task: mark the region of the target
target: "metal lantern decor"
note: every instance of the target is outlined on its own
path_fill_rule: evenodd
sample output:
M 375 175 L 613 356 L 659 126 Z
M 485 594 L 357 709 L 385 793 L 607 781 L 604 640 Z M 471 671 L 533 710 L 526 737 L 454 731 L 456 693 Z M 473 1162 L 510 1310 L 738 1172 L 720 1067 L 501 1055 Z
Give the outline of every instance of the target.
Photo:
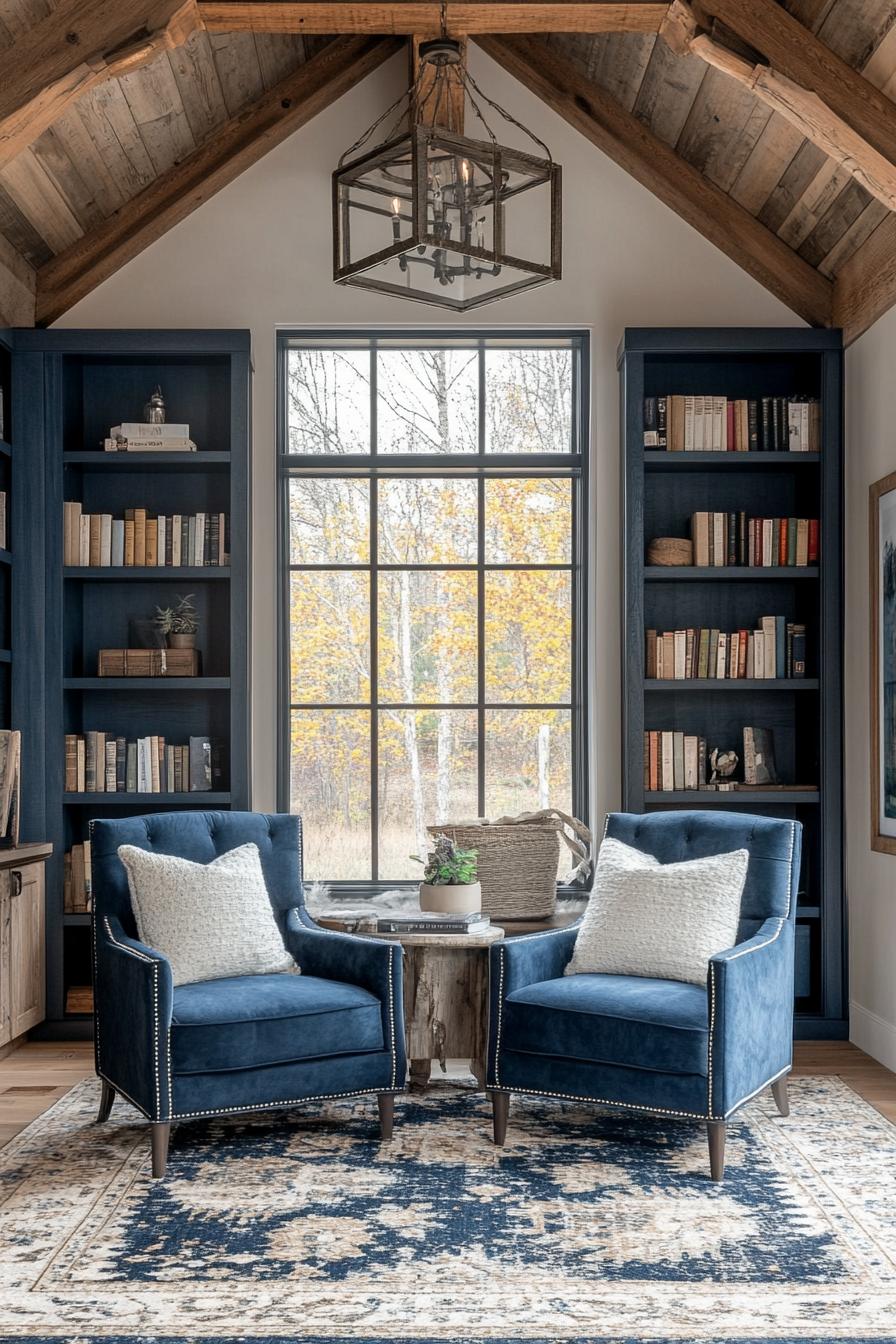
M 417 81 L 344 153 L 334 174 L 334 277 L 336 281 L 461 312 L 561 277 L 561 170 L 542 141 L 484 94 L 462 63 L 460 43 L 444 37 L 420 44 Z M 544 158 L 500 145 L 482 113 L 484 103 L 524 132 L 544 153 Z M 466 97 L 490 138 L 484 141 L 468 138 L 457 128 Z M 363 147 L 394 112 L 397 116 L 382 140 L 362 153 Z

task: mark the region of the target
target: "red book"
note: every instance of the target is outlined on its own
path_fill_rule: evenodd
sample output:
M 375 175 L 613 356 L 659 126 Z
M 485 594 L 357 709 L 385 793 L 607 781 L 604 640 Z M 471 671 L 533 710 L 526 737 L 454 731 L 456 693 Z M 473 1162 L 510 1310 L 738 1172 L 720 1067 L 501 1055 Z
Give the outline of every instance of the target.
M 788 521 L 784 518 L 777 520 L 778 536 L 778 564 L 786 568 L 788 559 Z
M 819 555 L 819 519 L 810 519 L 808 522 L 808 564 L 813 565 L 818 563 Z
M 738 445 L 736 441 L 735 414 L 735 404 L 732 400 L 728 400 L 726 404 L 727 432 L 727 451 L 736 451 Z

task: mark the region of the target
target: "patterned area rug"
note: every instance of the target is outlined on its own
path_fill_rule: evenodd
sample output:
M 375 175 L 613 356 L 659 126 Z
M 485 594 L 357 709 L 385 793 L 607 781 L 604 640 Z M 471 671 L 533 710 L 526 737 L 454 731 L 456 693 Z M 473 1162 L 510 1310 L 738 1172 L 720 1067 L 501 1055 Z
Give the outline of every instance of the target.
M 517 1100 L 503 1152 L 490 1144 L 490 1110 L 483 1096 L 456 1088 L 398 1100 L 394 1143 L 378 1143 L 374 1102 L 348 1102 L 176 1127 L 167 1179 L 151 1181 L 146 1124 L 119 1099 L 106 1126 L 93 1124 L 98 1087 L 85 1081 L 0 1151 L 0 1339 L 45 1344 L 179 1344 L 294 1343 L 473 1340 L 619 1344 L 676 1342 L 896 1341 L 896 1129 L 837 1079 L 799 1079 L 792 1086 L 792 1117 L 779 1119 L 769 1096 L 756 1100 L 730 1124 L 727 1180 L 718 1187 L 708 1180 L 705 1136 L 700 1127 L 611 1114 L 569 1104 Z

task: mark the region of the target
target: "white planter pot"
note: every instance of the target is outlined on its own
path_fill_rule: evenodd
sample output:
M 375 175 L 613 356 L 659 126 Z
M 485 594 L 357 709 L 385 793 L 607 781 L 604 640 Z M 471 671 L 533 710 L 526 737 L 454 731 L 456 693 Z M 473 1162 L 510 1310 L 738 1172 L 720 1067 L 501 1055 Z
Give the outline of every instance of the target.
M 481 887 L 480 883 L 461 885 L 433 885 L 421 883 L 419 893 L 420 907 L 422 911 L 455 915 L 479 912 L 481 908 Z

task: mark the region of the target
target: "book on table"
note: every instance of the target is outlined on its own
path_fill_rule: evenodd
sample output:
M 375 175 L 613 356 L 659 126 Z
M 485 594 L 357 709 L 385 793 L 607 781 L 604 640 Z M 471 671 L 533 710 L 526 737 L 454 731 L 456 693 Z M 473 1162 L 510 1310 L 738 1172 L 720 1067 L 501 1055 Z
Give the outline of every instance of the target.
M 408 915 L 380 916 L 377 921 L 377 933 L 416 934 L 439 933 L 460 935 L 482 933 L 490 927 L 490 917 L 479 912 L 458 915 L 419 911 Z

